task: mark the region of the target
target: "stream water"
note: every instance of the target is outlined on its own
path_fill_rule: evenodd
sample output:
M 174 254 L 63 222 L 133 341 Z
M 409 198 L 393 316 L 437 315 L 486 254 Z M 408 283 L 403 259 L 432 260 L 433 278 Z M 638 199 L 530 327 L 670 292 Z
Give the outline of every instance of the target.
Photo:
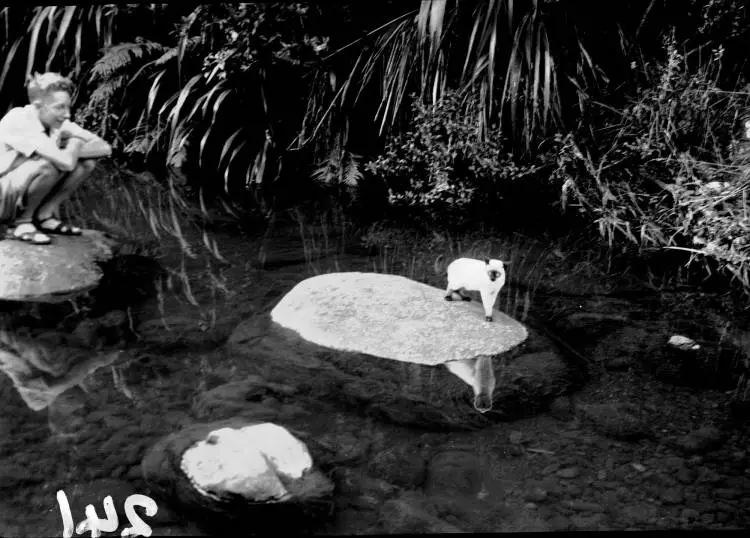
M 750 468 L 747 455 L 748 427 L 727 417 L 732 385 L 718 382 L 704 387 L 672 382 L 649 365 L 648 358 L 662 338 L 677 329 L 692 330 L 692 338 L 714 338 L 707 330 L 697 335 L 701 320 L 686 325 L 671 297 L 652 294 L 636 301 L 586 292 L 587 284 L 575 295 L 538 293 L 535 309 L 591 365 L 590 380 L 579 393 L 555 401 L 549 413 L 472 432 L 436 432 L 398 426 L 341 406 L 329 406 L 317 429 L 337 424 L 335 444 L 350 447 L 353 456 L 330 471 L 337 487 L 335 512 L 319 532 L 326 534 L 477 532 L 699 528 L 713 529 L 746 528 L 750 520 Z M 62 357 L 69 351 L 59 341 L 43 340 L 51 359 L 68 363 L 92 360 L 101 367 L 78 378 L 45 408 L 33 410 L 8 375 L 0 375 L 0 536 L 63 536 L 66 510 L 58 492 L 64 492 L 74 522 L 84 520 L 86 504 L 93 504 L 102 517 L 104 497 L 110 496 L 121 515 L 129 496 L 151 494 L 142 476 L 141 462 L 145 452 L 165 435 L 200 421 L 198 410 L 207 391 L 258 373 L 251 363 L 227 353 L 222 344 L 242 320 L 266 314 L 292 285 L 317 272 L 340 270 L 381 271 L 377 257 L 339 252 L 314 257 L 292 231 L 262 246 L 260 240 L 222 232 L 215 236 L 222 255 L 231 263 L 220 271 L 228 296 L 213 287 L 200 260 L 188 260 L 187 269 L 195 278 L 191 292 L 199 306 L 192 305 L 184 292 L 146 301 L 137 307 L 136 338 L 116 354 L 109 346 L 88 351 L 86 357 Z M 139 513 L 155 536 L 210 535 L 213 529 L 198 526 L 189 513 L 154 496 L 159 511 L 153 517 Z M 614 429 L 645 427 L 652 433 L 642 436 L 613 435 Z M 121 516 L 116 534 L 126 527 L 127 517 Z M 524 309 L 514 302 L 515 314 Z

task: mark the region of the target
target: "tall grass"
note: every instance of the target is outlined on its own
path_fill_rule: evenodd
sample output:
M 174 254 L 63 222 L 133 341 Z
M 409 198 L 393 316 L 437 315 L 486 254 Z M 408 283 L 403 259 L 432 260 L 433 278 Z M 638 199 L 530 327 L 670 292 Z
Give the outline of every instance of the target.
M 231 295 L 220 269 L 227 262 L 219 250 L 217 242 L 205 228 L 206 216 L 204 212 L 195 208 L 180 194 L 171 177 L 165 184 L 147 173 L 135 174 L 110 164 L 100 163 L 90 178 L 64 203 L 63 210 L 69 219 L 82 227 L 104 231 L 115 238 L 119 243 L 118 254 L 133 254 L 153 258 L 160 262 L 169 276 L 163 286 L 160 280 L 158 303 L 163 306 L 163 293 L 173 291 L 194 307 L 204 307 L 196 295 L 197 288 L 215 305 L 218 297 Z M 215 321 L 215 307 L 202 315 L 212 326 Z
M 699 264 L 708 276 L 717 269 L 739 285 L 750 300 L 750 220 L 747 214 L 747 194 L 750 178 L 747 166 L 747 142 L 737 130 L 750 106 L 750 91 L 740 83 L 730 90 L 719 87 L 722 49 L 702 57 L 680 51 L 673 40 L 667 39 L 665 45 L 666 60 L 661 64 L 641 66 L 645 85 L 638 95 L 599 131 L 597 140 L 569 135 L 559 156 L 557 175 L 562 180 L 562 205 L 577 208 L 589 216 L 603 239 L 613 248 L 633 249 L 640 255 L 667 250 L 683 252 L 686 265 Z
M 333 203 L 327 211 L 314 212 L 312 216 L 298 207 L 291 208 L 288 213 L 298 229 L 307 266 L 310 273 L 315 275 L 331 271 L 327 269 L 322 265 L 323 260 L 330 259 L 334 271 L 342 271 L 342 261 L 348 248 L 356 238 L 358 228 L 339 205 Z

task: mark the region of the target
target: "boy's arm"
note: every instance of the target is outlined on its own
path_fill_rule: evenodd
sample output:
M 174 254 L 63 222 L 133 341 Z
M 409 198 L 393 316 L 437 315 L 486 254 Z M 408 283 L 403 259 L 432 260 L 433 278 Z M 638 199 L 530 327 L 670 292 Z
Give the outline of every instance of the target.
M 65 121 L 61 127 L 62 134 L 66 135 L 70 138 L 75 138 L 79 139 L 83 142 L 78 151 L 78 158 L 85 159 L 107 157 L 111 155 L 112 149 L 110 145 L 96 134 L 82 128 L 76 124 L 70 121 Z

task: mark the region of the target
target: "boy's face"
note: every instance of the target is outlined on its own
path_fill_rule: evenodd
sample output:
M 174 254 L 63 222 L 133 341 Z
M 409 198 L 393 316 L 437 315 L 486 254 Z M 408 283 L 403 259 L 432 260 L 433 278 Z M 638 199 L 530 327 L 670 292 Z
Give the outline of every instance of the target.
M 64 121 L 70 118 L 70 114 L 71 96 L 67 91 L 60 90 L 45 95 L 35 103 L 39 111 L 40 120 L 45 127 L 52 130 L 60 127 Z

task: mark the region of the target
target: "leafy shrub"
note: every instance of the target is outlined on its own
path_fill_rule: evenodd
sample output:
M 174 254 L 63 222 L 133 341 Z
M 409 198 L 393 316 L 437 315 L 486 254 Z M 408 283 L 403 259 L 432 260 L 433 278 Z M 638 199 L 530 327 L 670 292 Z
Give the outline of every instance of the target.
M 301 112 L 300 79 L 327 49 L 327 37 L 314 34 L 320 27 L 317 7 L 305 3 L 277 3 L 201 4 L 173 13 L 174 29 L 162 33 L 156 39 L 142 36 L 106 47 L 87 74 L 91 92 L 88 104 L 79 114 L 84 123 L 111 137 L 115 153 L 132 165 L 158 171 L 161 177 L 167 169 L 182 168 L 192 191 L 201 191 L 204 195 L 226 191 L 237 201 L 253 201 L 249 193 L 276 176 L 274 147 L 285 148 L 296 134 L 293 126 Z
M 678 50 L 673 40 L 666 41 L 666 62 L 655 66 L 646 66 L 645 75 L 650 82 L 620 114 L 620 119 L 603 130 L 603 150 L 589 150 L 585 141 L 573 134 L 567 136 L 558 154 L 558 166 L 555 174 L 562 182 L 562 201 L 564 205 L 575 205 L 595 222 L 601 235 L 612 245 L 635 246 L 641 249 L 678 249 L 693 253 L 691 260 L 701 259 L 707 269 L 716 264 L 737 278 L 750 292 L 750 259 L 746 237 L 750 227 L 745 208 L 746 194 L 750 178 L 744 146 L 738 140 L 738 127 L 748 107 L 748 91 L 724 91 L 717 83 L 721 68 L 722 48 L 715 50 L 710 58 L 693 67 Z
M 479 220 L 493 211 L 493 206 L 502 198 L 500 190 L 503 182 L 516 179 L 533 171 L 533 167 L 517 165 L 509 154 L 503 153 L 504 140 L 500 131 L 494 131 L 483 137 L 471 108 L 474 104 L 471 98 L 465 99 L 458 92 L 448 92 L 435 106 L 427 106 L 415 100 L 412 106 L 414 128 L 389 140 L 386 146 L 385 153 L 366 165 L 368 171 L 385 181 L 388 187 L 389 201 L 393 207 L 405 209 L 430 221 L 450 221 L 457 225 L 473 219 Z

